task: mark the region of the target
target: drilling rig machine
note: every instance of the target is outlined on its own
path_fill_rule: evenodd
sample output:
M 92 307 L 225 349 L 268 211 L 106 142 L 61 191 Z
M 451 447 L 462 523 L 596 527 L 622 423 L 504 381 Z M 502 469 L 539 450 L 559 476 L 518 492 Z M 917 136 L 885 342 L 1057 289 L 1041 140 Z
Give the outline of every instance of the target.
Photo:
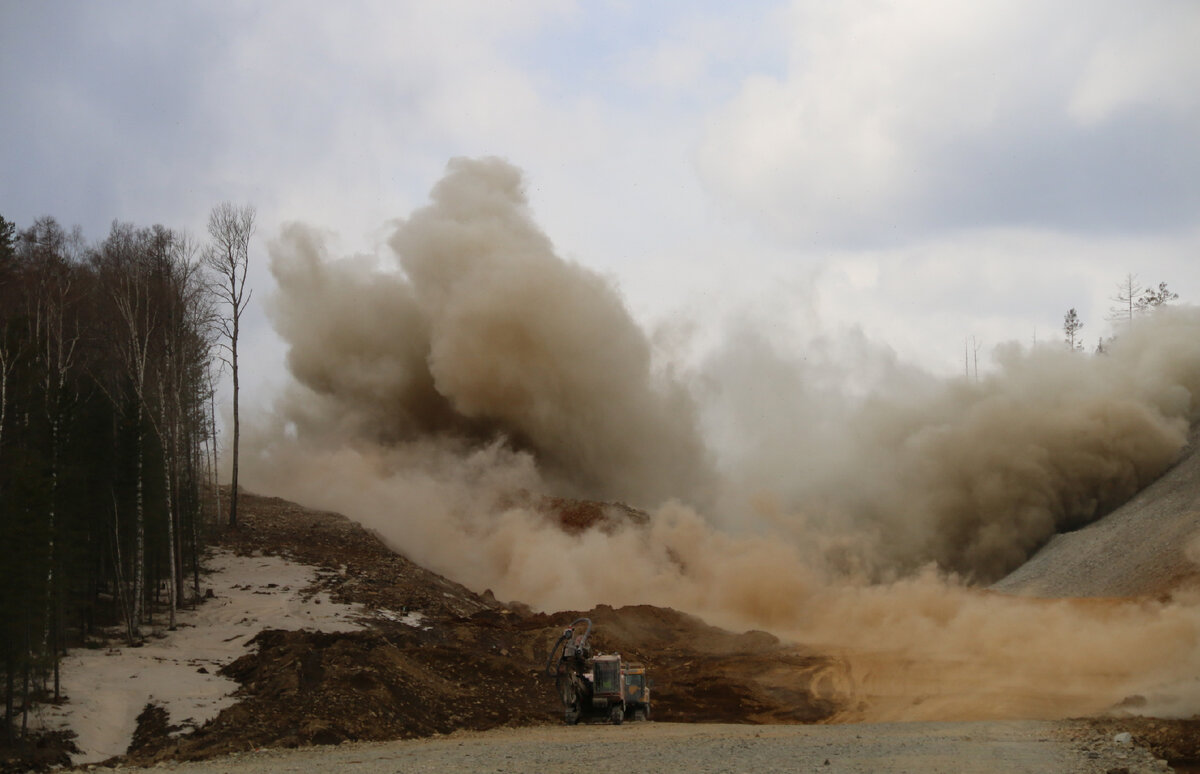
M 547 674 L 555 677 L 557 689 L 565 710 L 564 719 L 569 724 L 576 724 L 586 717 L 621 724 L 629 713 L 634 719 L 645 720 L 649 718 L 650 706 L 650 686 L 646 678 L 644 665 L 622 662 L 620 654 L 594 654 L 588 640 L 593 624 L 589 618 L 578 618 L 566 629 L 551 649 L 546 669 Z M 586 625 L 581 635 L 574 633 L 581 623 Z

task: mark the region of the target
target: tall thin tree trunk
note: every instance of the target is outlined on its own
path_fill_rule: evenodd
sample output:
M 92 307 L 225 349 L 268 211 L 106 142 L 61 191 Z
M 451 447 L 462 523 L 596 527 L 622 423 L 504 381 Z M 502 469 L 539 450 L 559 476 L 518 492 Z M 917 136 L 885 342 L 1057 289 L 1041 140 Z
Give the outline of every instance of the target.
M 218 323 L 223 337 L 227 338 L 233 385 L 233 449 L 229 527 L 236 528 L 238 519 L 239 449 L 240 442 L 239 381 L 238 347 L 240 332 L 240 317 L 249 302 L 251 294 L 245 293 L 248 264 L 249 241 L 254 231 L 255 209 L 251 206 L 236 207 L 227 201 L 211 210 L 208 226 L 209 233 L 214 241 L 205 254 L 204 263 L 217 272 L 220 279 L 220 294 L 222 301 L 229 304 L 229 318 Z
M 171 472 L 172 456 L 170 439 L 172 435 L 167 422 L 166 402 L 164 398 L 160 403 L 160 420 L 159 435 L 163 456 L 164 492 L 165 496 L 168 558 L 168 587 L 169 607 L 168 628 L 172 631 L 176 629 L 176 575 L 175 568 L 176 554 L 172 479 Z
M 232 466 L 229 524 L 232 528 L 237 526 L 238 484 L 239 464 L 240 422 L 239 413 L 239 372 L 237 347 L 239 331 L 239 318 L 235 315 L 233 322 L 233 335 L 231 345 L 231 354 L 233 393 L 233 433 Z
M 8 643 L 5 650 L 5 667 L 6 677 L 4 722 L 6 739 L 10 745 L 13 741 L 13 727 L 15 680 L 16 662 L 15 664 L 13 645 Z
M 47 652 L 51 625 L 51 613 L 55 599 L 56 521 L 56 510 L 58 490 L 58 448 L 59 422 L 56 410 L 51 420 L 51 439 L 50 470 L 51 484 L 48 514 L 48 551 L 45 590 L 45 606 L 41 648 L 43 653 Z
M 113 545 L 114 561 L 114 570 L 116 574 L 117 589 L 122 613 L 126 626 L 129 646 L 133 646 L 136 642 L 135 629 L 133 623 L 133 616 L 130 602 L 128 598 L 128 589 L 124 574 L 120 546 L 119 521 L 119 509 L 117 505 L 116 497 L 114 492 L 113 497 L 113 513 L 114 541 Z
M 132 615 L 132 627 L 134 638 L 140 641 L 145 581 L 145 530 L 144 515 L 143 436 L 142 427 L 143 411 L 142 402 L 139 397 L 136 418 L 135 440 L 137 445 L 136 460 L 135 542 L 133 604 Z
M 168 367 L 172 368 L 172 386 L 173 420 L 170 431 L 172 464 L 171 469 L 171 480 L 173 496 L 171 513 L 175 559 L 172 563 L 173 567 L 173 587 L 175 591 L 173 606 L 177 607 L 183 603 L 184 584 L 183 579 L 183 566 L 184 562 L 182 528 L 182 515 L 184 504 L 184 496 L 181 479 L 180 445 L 180 436 L 183 432 L 183 416 L 181 403 L 179 398 L 180 386 L 174 375 L 174 365 L 169 360 Z M 192 455 L 188 454 L 189 462 Z
M 175 591 L 175 608 L 185 604 L 185 586 L 183 578 L 184 571 L 183 566 L 185 561 L 183 539 L 183 494 L 181 488 L 181 484 L 177 473 L 173 481 L 176 503 L 173 512 L 173 526 L 175 559 L 173 584 Z
M 25 655 L 23 667 L 22 723 L 21 728 L 21 735 L 22 741 L 27 737 L 28 725 L 28 713 L 30 702 L 31 665 L 32 661 L 31 642 L 31 623 L 27 603 L 24 607 L 24 635 Z
M 14 644 L 6 641 L 3 645 L 4 653 L 5 683 L 5 698 L 4 721 L 6 742 L 11 745 L 13 741 L 13 697 L 15 686 L 15 664 L 13 656 Z M 4 339 L 5 330 L 0 330 L 0 448 L 3 448 L 3 438 L 7 409 L 8 354 Z
M 201 465 L 197 458 L 200 453 L 199 448 L 196 444 L 197 437 L 193 435 L 189 440 L 188 470 L 189 492 L 194 492 L 191 509 L 190 528 L 192 547 L 193 603 L 193 609 L 199 601 L 200 597 L 199 563 L 200 559 L 200 539 L 199 522 L 202 511 L 199 495 L 199 483 L 196 477 Z
M 211 467 L 212 489 L 214 497 L 216 524 L 222 523 L 219 483 L 219 467 L 217 437 L 217 428 L 215 420 L 215 390 L 210 379 L 210 388 L 209 395 L 210 399 L 211 443 Z
M 53 637 L 53 653 L 52 653 L 54 696 L 55 701 L 61 700 L 60 659 L 60 655 L 62 651 L 62 631 L 61 633 L 62 602 L 60 594 L 58 600 L 55 606 L 55 615 Z
M 8 355 L 3 338 L 4 331 L 0 329 L 0 449 L 3 445 L 3 435 L 7 410 L 7 387 L 9 366 L 8 359 Z

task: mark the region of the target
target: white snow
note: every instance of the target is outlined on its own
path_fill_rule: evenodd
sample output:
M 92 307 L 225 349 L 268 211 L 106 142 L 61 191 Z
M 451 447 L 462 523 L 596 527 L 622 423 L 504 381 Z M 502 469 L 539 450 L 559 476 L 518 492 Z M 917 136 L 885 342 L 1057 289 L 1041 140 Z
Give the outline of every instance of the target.
M 421 612 L 413 611 L 402 613 L 382 608 L 376 611 L 376 614 L 388 620 L 426 631 L 430 630 L 434 627 L 424 625 L 424 616 Z
M 194 610 L 179 610 L 177 631 L 149 637 L 141 648 L 75 649 L 61 662 L 62 691 L 68 700 L 60 706 L 44 706 L 40 722 L 48 728 L 69 728 L 77 733 L 76 743 L 82 752 L 72 757 L 75 764 L 97 762 L 125 752 L 135 729 L 137 716 L 149 701 L 167 709 L 170 724 L 199 726 L 235 702 L 231 695 L 238 684 L 217 674 L 218 669 L 248 652 L 244 645 L 264 628 L 346 631 L 361 628 L 353 619 L 362 613 L 359 607 L 333 603 L 325 591 L 311 596 L 300 593 L 314 581 L 316 569 L 271 556 L 240 557 L 222 550 L 213 555 L 207 565 L 215 571 L 201 583 L 216 595 Z

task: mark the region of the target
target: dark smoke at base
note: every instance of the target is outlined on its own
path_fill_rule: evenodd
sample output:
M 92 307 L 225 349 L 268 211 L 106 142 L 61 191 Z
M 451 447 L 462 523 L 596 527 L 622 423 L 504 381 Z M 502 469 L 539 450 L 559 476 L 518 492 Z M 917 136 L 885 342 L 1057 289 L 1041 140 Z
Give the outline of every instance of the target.
M 400 222 L 390 243 L 399 258 L 398 271 L 379 271 L 369 260 L 330 260 L 316 231 L 292 225 L 272 247 L 272 269 L 281 288 L 272 310 L 297 383 L 248 445 L 246 480 L 265 491 L 339 511 L 368 524 L 410 557 L 463 583 L 548 610 L 643 602 L 680 608 L 732 627 L 754 627 L 860 650 L 882 641 L 906 652 L 991 653 L 995 664 L 1013 660 L 1011 630 L 1025 649 L 1064 671 L 1076 636 L 1120 624 L 1106 636 L 1121 647 L 1095 656 L 1106 679 L 1098 702 L 1163 677 L 1150 655 L 1193 667 L 1199 625 L 1191 605 L 1128 609 L 1104 618 L 1069 606 L 1035 614 L 1019 603 L 981 598 L 960 584 L 993 580 L 1015 567 L 1056 531 L 1095 519 L 1162 473 L 1182 448 L 1200 389 L 1200 314 L 1189 308 L 1163 310 L 1120 337 L 1106 357 L 1080 356 L 1052 346 L 1031 351 L 1014 346 L 998 353 L 999 370 L 976 385 L 927 377 L 891 380 L 866 395 L 839 388 L 836 366 L 787 356 L 743 331 L 711 355 L 687 382 L 652 363 L 652 349 L 610 284 L 597 274 L 559 257 L 528 211 L 519 171 L 502 161 L 457 159 L 431 193 L 431 203 Z M 567 536 L 543 513 L 510 505 L 522 490 L 625 500 L 655 511 L 648 526 Z M 744 439 L 735 454 L 715 455 L 701 436 L 716 414 L 726 437 Z M 762 383 L 785 398 L 762 404 Z

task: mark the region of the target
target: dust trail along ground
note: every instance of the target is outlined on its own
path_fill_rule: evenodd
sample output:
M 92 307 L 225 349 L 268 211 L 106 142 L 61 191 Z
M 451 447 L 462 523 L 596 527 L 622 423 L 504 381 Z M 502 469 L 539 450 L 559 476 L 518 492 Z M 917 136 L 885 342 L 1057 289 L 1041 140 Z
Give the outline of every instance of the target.
M 390 552 L 371 535 L 342 517 L 247 494 L 244 524 L 226 535 L 226 546 L 256 565 L 270 561 L 260 551 L 277 551 L 318 567 L 317 585 L 301 595 L 310 602 L 293 613 L 326 611 L 332 600 L 355 603 L 361 629 L 337 633 L 270 631 L 240 644 L 266 621 L 235 621 L 236 641 L 220 637 L 228 651 L 222 675 L 240 683 L 236 706 L 227 706 L 199 733 L 174 737 L 169 726 L 181 717 L 151 718 L 140 727 L 132 759 L 143 763 L 240 753 L 261 748 L 434 734 L 506 724 L 557 724 L 561 709 L 542 672 L 548 646 L 577 612 L 543 615 L 516 609 L 447 581 Z M 787 723 L 848 719 L 870 697 L 847 679 L 847 665 L 811 649 L 787 645 L 761 631 L 735 635 L 673 610 L 647 607 L 613 609 L 603 607 L 586 612 L 597 623 L 596 646 L 647 663 L 657 682 L 656 717 L 663 720 Z M 850 756 L 869 748 L 891 753 L 893 744 L 928 751 L 931 756 L 964 755 L 1011 763 L 1010 750 L 1025 743 L 1007 734 L 1008 723 L 971 725 L 970 746 L 947 746 L 938 725 L 908 723 L 902 726 L 857 726 L 880 738 L 877 745 L 855 741 Z M 1072 724 L 1037 724 L 1036 746 L 1065 734 L 1075 757 L 1064 759 L 1086 765 L 1107 748 Z M 940 697 L 927 694 L 936 683 L 923 681 L 933 665 L 909 663 L 908 704 L 936 705 Z M 240 580 L 232 584 L 261 606 L 286 590 Z M 488 744 L 476 760 L 506 766 L 514 750 Z M 562 737 L 547 737 L 548 748 L 537 751 L 537 760 L 553 760 L 563 745 Z M 759 745 L 764 768 L 793 752 Z M 167 658 L 194 679 L 195 664 L 184 658 Z M 746 746 L 740 743 L 712 752 L 713 761 L 729 750 L 744 756 Z M 151 701 L 173 708 L 169 695 L 158 692 Z M 814 728 L 809 748 L 822 744 L 822 732 Z M 924 747 L 911 736 L 929 735 L 932 747 Z M 976 690 L 972 684 L 953 685 L 959 693 Z M 187 638 L 197 631 L 187 628 L 171 637 Z M 846 731 L 832 730 L 829 739 L 842 739 Z M 222 611 L 223 591 L 212 604 Z M 120 663 L 100 655 L 100 662 Z

